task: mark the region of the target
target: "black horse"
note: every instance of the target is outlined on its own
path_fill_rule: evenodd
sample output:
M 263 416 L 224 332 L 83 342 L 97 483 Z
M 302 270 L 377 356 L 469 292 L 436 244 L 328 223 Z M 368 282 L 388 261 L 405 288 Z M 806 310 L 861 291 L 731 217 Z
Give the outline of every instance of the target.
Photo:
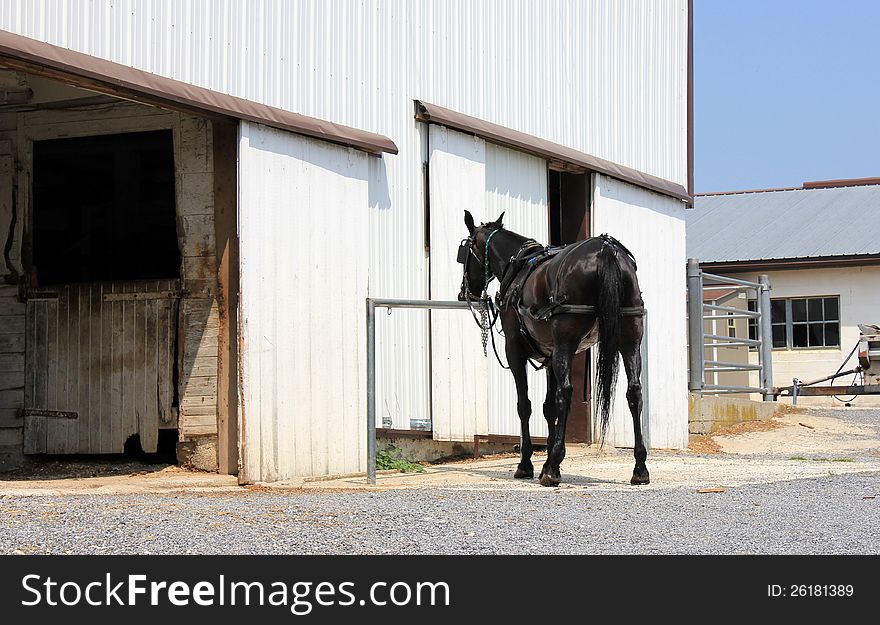
M 560 483 L 560 465 L 565 456 L 565 433 L 572 395 L 571 366 L 574 355 L 598 343 L 597 400 L 603 441 L 610 414 L 618 370 L 618 352 L 622 357 L 628 381 L 627 398 L 633 421 L 635 466 L 631 484 L 649 484 L 649 473 L 645 464 L 647 453 L 643 439 L 640 420 L 642 406 L 640 345 L 643 334 L 643 302 L 636 275 L 636 263 L 631 253 L 618 240 L 606 235 L 590 238 L 560 248 L 546 248 L 533 240 L 504 229 L 502 224 L 503 214 L 495 221 L 475 226 L 471 213 L 465 210 L 465 222 L 470 236 L 460 246 L 458 260 L 465 265 L 459 301 L 487 300 L 486 287 L 495 276 L 501 281 L 497 304 L 505 339 L 505 353 L 516 384 L 518 414 L 521 424 L 521 459 L 514 478 L 530 478 L 534 476 L 529 425 L 531 405 L 527 392 L 526 366 L 529 359 L 543 363 L 547 374 L 547 396 L 542 408 L 548 425 L 547 459 L 540 474 L 540 484 L 554 487 Z

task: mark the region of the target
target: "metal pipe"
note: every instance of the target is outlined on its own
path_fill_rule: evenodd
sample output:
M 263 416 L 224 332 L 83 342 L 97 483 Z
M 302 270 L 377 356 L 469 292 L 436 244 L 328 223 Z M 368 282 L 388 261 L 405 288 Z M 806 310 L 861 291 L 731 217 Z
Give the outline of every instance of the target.
M 706 385 L 703 390 L 714 392 L 720 391 L 727 392 L 744 392 L 765 393 L 767 389 L 756 387 L 743 387 L 719 385 Z
M 719 361 L 706 361 L 705 365 L 717 367 L 734 367 L 738 369 L 749 370 L 760 370 L 760 365 L 754 365 L 750 364 L 740 363 L 725 361 Z
M 761 345 L 761 339 L 757 340 L 742 338 L 736 338 L 723 335 L 705 334 L 703 339 L 712 339 L 718 341 L 731 341 L 737 343 L 741 343 L 742 345 L 759 346 Z
M 752 311 L 748 311 L 741 308 L 724 306 L 708 304 L 703 304 L 703 309 L 715 310 L 725 312 L 730 312 L 738 314 L 742 314 L 747 316 L 757 318 L 759 313 Z
M 388 299 L 371 299 L 374 307 L 389 308 L 441 309 L 468 309 L 468 303 L 460 301 L 428 300 Z M 483 305 L 479 302 L 470 302 L 475 308 L 479 308 Z
M 366 298 L 367 326 L 367 475 L 368 484 L 375 485 L 376 481 L 376 458 L 377 454 L 376 433 L 376 365 L 375 322 L 376 308 L 431 309 L 469 309 L 469 302 L 437 300 L 423 300 Z M 482 302 L 471 302 L 471 305 L 478 309 L 482 307 Z
M 761 384 L 765 390 L 763 401 L 776 401 L 776 396 L 772 393 L 773 388 L 772 333 L 771 307 L 770 296 L 770 284 L 768 275 L 760 274 L 759 281 L 761 287 L 757 294 L 761 304 L 759 308 L 762 314 L 759 322 L 760 330 L 759 338 L 761 339 L 760 350 L 762 370 L 761 375 Z
M 714 288 L 730 284 L 748 287 L 756 289 L 762 288 L 762 284 L 734 278 L 703 272 L 703 280 L 711 280 L 722 284 L 710 284 L 705 286 Z
M 377 454 L 376 445 L 376 365 L 375 342 L 375 301 L 367 297 L 366 303 L 367 313 L 367 417 L 367 482 L 372 485 L 376 485 L 376 458 Z
M 689 391 L 700 393 L 703 387 L 704 351 L 704 330 L 702 316 L 702 298 L 703 294 L 702 281 L 702 272 L 700 268 L 698 259 L 690 258 L 687 263 L 688 319 L 689 347 Z
M 748 314 L 743 313 L 739 314 L 713 315 L 703 315 L 703 320 L 723 320 L 745 318 L 749 318 L 749 319 L 758 317 L 756 313 L 750 313 Z
M 704 347 L 733 347 L 754 346 L 750 343 L 742 342 L 739 341 L 750 341 L 750 339 L 737 339 L 736 341 L 724 342 L 704 343 Z

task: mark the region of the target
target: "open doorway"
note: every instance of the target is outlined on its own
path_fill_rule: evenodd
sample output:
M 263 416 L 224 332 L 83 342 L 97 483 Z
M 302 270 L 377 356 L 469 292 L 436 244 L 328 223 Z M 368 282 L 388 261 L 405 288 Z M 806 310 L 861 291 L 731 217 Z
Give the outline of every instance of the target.
M 590 237 L 590 212 L 591 198 L 590 175 L 586 172 L 561 171 L 551 168 L 548 171 L 548 203 L 551 245 L 564 245 Z M 572 382 L 574 390 L 566 432 L 567 442 L 592 442 L 591 413 L 590 406 L 592 391 L 591 358 L 590 349 L 574 357 L 572 365 Z
M 178 427 L 181 275 L 175 184 L 175 153 L 172 129 L 64 137 L 60 126 L 59 136 L 31 140 L 31 223 L 26 316 L 27 349 L 25 355 L 24 452 L 31 454 L 117 454 L 134 450 L 148 454 L 174 452 Z
M 171 130 L 34 141 L 33 146 L 33 265 L 39 285 L 180 278 L 180 258 L 176 231 L 173 142 Z

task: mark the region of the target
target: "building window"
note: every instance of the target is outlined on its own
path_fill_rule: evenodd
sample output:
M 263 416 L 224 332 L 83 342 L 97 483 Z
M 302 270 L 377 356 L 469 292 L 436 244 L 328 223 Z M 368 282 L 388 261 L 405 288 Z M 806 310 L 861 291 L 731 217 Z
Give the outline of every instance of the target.
M 773 347 L 781 349 L 804 349 L 830 347 L 840 347 L 840 329 L 839 296 L 828 297 L 771 299 L 771 319 Z M 757 320 L 749 319 L 749 339 L 758 340 Z M 756 311 L 756 301 L 750 300 L 747 307 L 751 311 Z
M 727 327 L 727 336 L 730 338 L 736 338 L 736 333 L 735 318 L 732 317 L 733 313 L 728 312 Z

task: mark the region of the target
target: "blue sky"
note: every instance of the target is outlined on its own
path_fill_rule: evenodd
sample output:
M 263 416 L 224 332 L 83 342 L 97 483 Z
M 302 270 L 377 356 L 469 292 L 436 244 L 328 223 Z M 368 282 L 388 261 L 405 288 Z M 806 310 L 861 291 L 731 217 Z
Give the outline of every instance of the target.
M 880 0 L 819 0 L 694 0 L 694 99 L 695 187 L 698 192 L 792 186 L 811 180 L 880 176 Z

